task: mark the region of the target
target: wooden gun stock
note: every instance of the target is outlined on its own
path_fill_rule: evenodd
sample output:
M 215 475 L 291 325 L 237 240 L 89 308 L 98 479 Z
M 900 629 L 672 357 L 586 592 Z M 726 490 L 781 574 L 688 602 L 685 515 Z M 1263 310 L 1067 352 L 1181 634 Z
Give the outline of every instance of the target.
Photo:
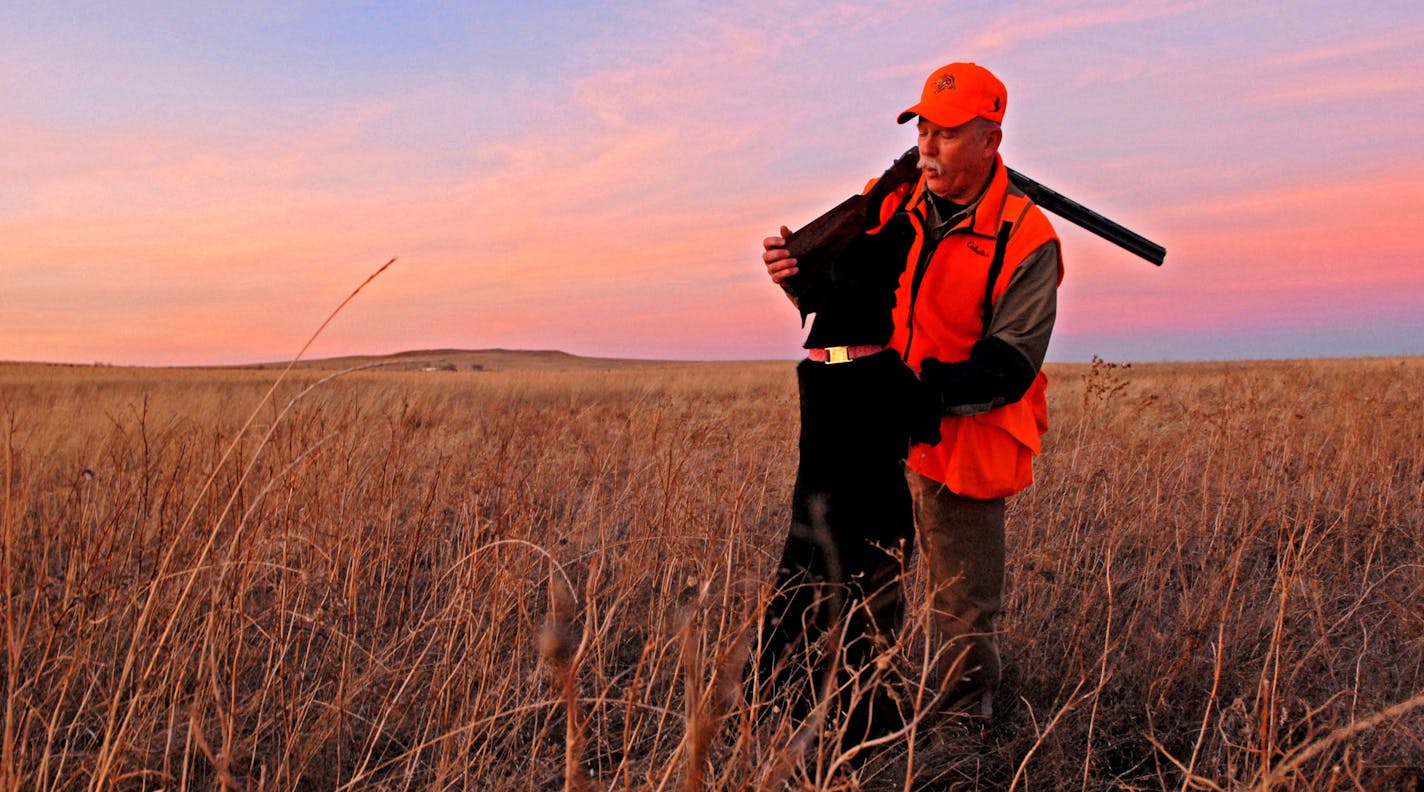
M 788 284 L 794 293 L 813 274 L 826 272 L 831 261 L 858 235 L 878 225 L 880 206 L 886 196 L 903 184 L 915 182 L 919 176 L 917 149 L 912 148 L 897 159 L 865 193 L 853 195 L 801 228 L 791 233 L 786 239 L 786 248 L 798 262 L 798 274 L 789 279 Z
M 919 180 L 918 149 L 911 148 L 893 163 L 868 192 L 851 196 L 787 237 L 786 248 L 798 262 L 799 273 L 788 281 L 794 293 L 802 274 L 824 273 L 831 262 L 855 237 L 879 224 L 879 210 L 884 197 L 904 183 Z M 1159 266 L 1165 261 L 1165 248 L 1010 168 L 1007 173 L 1010 181 L 1041 207 Z

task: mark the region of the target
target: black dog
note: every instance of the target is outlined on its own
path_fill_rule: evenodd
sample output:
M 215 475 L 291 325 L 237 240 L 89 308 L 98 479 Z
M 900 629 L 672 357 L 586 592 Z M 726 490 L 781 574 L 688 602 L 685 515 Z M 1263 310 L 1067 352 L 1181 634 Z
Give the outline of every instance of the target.
M 916 376 L 892 349 L 872 352 L 889 341 L 894 294 L 913 230 L 897 217 L 876 235 L 862 235 L 820 270 L 809 273 L 803 264 L 794 293 L 803 315 L 816 314 L 804 346 L 812 350 L 849 346 L 870 354 L 843 362 L 802 361 L 797 368 L 800 402 L 799 464 L 793 493 L 791 525 L 776 574 L 776 589 L 763 618 L 757 669 L 760 681 L 774 694 L 789 694 L 793 715 L 804 719 L 826 683 L 843 689 L 895 635 L 903 613 L 900 578 L 913 550 L 913 514 L 903 466 L 911 441 L 938 441 L 938 408 L 930 404 Z M 865 735 L 873 706 L 866 696 L 852 702 L 846 689 L 835 700 L 841 716 L 851 718 L 847 736 Z

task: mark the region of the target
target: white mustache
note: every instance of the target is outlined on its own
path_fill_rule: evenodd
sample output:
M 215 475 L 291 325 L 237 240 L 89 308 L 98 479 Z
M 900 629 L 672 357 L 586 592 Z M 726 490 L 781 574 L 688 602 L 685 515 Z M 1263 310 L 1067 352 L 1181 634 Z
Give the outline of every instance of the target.
M 932 159 L 921 156 L 916 166 L 923 169 L 926 168 L 933 170 L 938 175 L 943 175 L 944 171 L 943 165 Z

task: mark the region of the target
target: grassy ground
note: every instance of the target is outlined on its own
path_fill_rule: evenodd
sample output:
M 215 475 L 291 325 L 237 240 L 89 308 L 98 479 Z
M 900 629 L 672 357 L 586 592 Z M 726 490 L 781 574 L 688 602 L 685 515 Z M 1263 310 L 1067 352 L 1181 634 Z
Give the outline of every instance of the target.
M 3 788 L 554 789 L 904 789 L 1419 788 L 1424 749 L 1424 359 L 1223 364 L 1049 367 L 1053 425 L 1033 488 L 1009 502 L 1010 592 L 1002 625 L 1007 677 L 992 724 L 927 719 L 876 752 L 849 757 L 831 740 L 791 739 L 790 724 L 755 720 L 736 691 L 748 635 L 785 530 L 796 446 L 796 392 L 790 363 L 428 372 L 295 373 L 263 400 L 277 373 L 0 365 L 0 518 L 5 586 Z M 913 677 L 925 610 L 914 604 L 897 666 Z

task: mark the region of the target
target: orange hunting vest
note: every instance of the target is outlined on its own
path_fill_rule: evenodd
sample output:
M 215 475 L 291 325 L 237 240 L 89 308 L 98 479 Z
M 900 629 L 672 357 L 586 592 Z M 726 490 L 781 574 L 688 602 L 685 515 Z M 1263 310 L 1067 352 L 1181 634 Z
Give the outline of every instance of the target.
M 914 190 L 905 209 L 917 233 L 897 288 L 891 345 L 918 374 L 923 359 L 931 356 L 947 363 L 968 360 L 972 346 L 986 333 L 985 306 L 997 301 L 1023 260 L 1042 245 L 1057 238 L 1048 221 L 1030 199 L 1009 184 L 1003 160 L 997 159 L 993 176 L 977 206 L 928 253 L 928 262 L 920 264 L 925 239 L 922 183 L 901 188 L 886 198 L 881 208 L 882 225 Z M 1025 488 L 1032 482 L 1032 458 L 1041 451 L 1040 437 L 1047 431 L 1046 377 L 1041 371 L 1021 400 L 972 416 L 945 416 L 941 422 L 941 443 L 913 445 L 907 461 L 909 468 L 945 485 L 953 492 L 968 497 L 984 499 L 1007 496 Z M 990 290 L 987 281 L 1001 241 L 1004 247 L 999 271 Z M 1058 279 L 1064 275 L 1060 257 Z

